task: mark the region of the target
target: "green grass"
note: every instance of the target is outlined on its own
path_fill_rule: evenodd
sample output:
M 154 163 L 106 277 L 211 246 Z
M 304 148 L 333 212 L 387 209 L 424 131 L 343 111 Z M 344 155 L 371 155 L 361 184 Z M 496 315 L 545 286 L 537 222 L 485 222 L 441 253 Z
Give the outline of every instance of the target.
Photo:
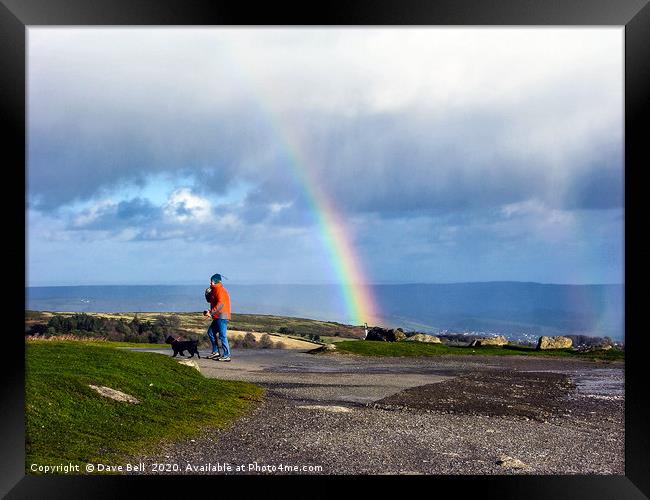
M 322 343 L 337 343 L 345 341 L 350 342 L 355 342 L 360 340 L 362 339 L 352 339 L 333 336 L 321 336 L 320 338 Z
M 182 365 L 169 357 L 154 353 L 131 352 L 108 347 L 106 342 L 99 346 L 83 342 L 26 342 L 26 466 L 28 474 L 31 463 L 46 464 L 74 463 L 82 465 L 90 461 L 117 465 L 131 454 L 153 450 L 162 440 L 176 440 L 197 436 L 204 427 L 222 427 L 244 413 L 262 394 L 262 389 L 250 383 L 208 379 L 192 368 Z M 120 402 L 101 396 L 89 388 L 88 384 L 108 386 L 139 398 L 140 404 Z
M 338 351 L 367 356 L 387 356 L 398 357 L 421 356 L 454 355 L 514 355 L 535 356 L 568 357 L 580 359 L 607 360 L 624 360 L 624 352 L 616 349 L 586 353 L 579 353 L 569 349 L 547 350 L 539 351 L 533 348 L 510 345 L 501 347 L 495 346 L 473 347 L 461 347 L 447 346 L 443 344 L 436 344 L 412 342 L 349 341 L 336 343 Z
M 169 344 L 162 343 L 150 343 L 128 342 L 112 341 L 90 340 L 74 340 L 74 342 L 81 343 L 84 345 L 98 347 L 127 348 L 157 349 L 170 349 Z M 35 341 L 41 343 L 43 341 Z

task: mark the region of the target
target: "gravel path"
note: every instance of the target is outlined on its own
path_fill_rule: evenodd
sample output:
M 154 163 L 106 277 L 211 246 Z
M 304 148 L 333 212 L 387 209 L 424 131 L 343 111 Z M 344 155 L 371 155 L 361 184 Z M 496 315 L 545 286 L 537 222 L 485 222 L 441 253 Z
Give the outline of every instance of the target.
M 193 441 L 163 444 L 158 455 L 133 457 L 131 463 L 143 462 L 145 473 L 234 474 L 251 473 L 354 474 L 624 474 L 623 365 L 553 358 L 445 356 L 425 358 L 376 358 L 337 354 L 314 355 L 292 350 L 236 350 L 230 364 L 203 359 L 197 360 L 205 376 L 255 382 L 267 389 L 265 398 L 255 409 L 225 430 L 204 429 L 202 436 Z M 170 464 L 152 471 L 156 464 Z

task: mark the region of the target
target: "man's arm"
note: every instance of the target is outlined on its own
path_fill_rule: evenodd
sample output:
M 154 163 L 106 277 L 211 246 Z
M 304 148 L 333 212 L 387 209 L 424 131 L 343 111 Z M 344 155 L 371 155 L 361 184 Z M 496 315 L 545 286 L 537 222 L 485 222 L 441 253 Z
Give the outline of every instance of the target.
M 218 302 L 214 309 L 213 307 L 213 309 L 210 310 L 210 315 L 212 315 L 220 312 L 224 305 L 223 301 L 219 303 Z

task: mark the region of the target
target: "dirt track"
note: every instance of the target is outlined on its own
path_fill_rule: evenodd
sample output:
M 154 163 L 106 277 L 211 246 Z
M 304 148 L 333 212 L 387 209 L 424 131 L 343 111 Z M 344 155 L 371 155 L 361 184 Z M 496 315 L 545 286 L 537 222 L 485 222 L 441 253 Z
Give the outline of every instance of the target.
M 551 358 L 442 356 L 427 358 L 373 358 L 339 354 L 313 355 L 293 350 L 237 350 L 230 364 L 201 359 L 199 365 L 206 376 L 255 382 L 268 389 L 264 401 L 232 427 L 221 431 L 206 429 L 196 442 L 167 443 L 155 457 L 134 457 L 132 461 L 176 463 L 180 473 L 224 473 L 216 468 L 225 464 L 235 473 L 416 474 L 505 474 L 516 473 L 543 474 L 624 474 L 623 365 Z M 318 466 L 320 470 L 299 470 L 303 466 Z M 280 464 L 299 468 L 279 471 Z M 506 456 L 520 461 L 499 463 Z

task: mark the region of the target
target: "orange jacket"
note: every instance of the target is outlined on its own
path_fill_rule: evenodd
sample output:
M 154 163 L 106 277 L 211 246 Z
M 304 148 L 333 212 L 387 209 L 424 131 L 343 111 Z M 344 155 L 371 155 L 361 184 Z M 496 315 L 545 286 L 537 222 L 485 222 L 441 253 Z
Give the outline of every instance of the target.
M 223 285 L 222 283 L 209 285 L 211 289 L 210 300 L 210 309 L 209 313 L 213 319 L 231 319 L 231 309 L 229 293 Z

